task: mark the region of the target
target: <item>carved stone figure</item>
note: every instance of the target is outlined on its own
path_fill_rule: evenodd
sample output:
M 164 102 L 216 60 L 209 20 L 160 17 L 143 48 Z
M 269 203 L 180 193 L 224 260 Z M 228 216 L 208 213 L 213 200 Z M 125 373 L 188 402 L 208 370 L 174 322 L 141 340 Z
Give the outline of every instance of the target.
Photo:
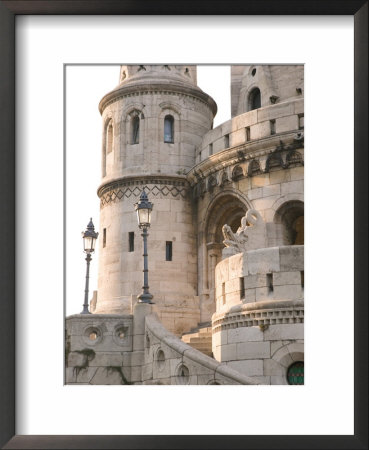
M 266 248 L 266 229 L 265 224 L 260 214 L 257 210 L 252 209 L 247 211 L 246 215 L 241 220 L 241 225 L 234 234 L 229 225 L 225 224 L 222 228 L 224 239 L 223 243 L 224 243 L 226 247 L 223 251 L 223 257 L 227 257 L 234 254 L 260 248 Z

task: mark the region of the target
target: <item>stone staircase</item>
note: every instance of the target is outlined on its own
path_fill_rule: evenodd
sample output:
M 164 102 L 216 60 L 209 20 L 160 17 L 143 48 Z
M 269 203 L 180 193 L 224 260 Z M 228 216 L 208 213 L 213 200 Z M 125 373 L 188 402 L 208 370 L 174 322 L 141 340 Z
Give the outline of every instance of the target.
M 197 350 L 203 353 L 208 356 L 213 357 L 212 350 L 212 330 L 211 323 L 207 323 L 203 324 L 200 323 L 198 327 L 190 330 L 190 332 L 184 333 L 181 338 L 181 340 Z

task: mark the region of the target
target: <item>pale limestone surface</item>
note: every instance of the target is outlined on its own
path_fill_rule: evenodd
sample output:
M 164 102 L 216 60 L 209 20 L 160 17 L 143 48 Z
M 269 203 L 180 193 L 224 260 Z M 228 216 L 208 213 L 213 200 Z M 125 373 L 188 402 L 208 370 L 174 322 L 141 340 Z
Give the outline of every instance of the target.
M 246 376 L 219 362 L 184 343 L 161 324 L 153 305 L 140 303 L 135 306 L 133 314 L 129 316 L 109 315 L 79 315 L 69 316 L 66 321 L 66 384 L 169 384 L 177 385 L 188 384 L 260 384 L 258 380 Z M 120 332 L 123 328 L 126 334 L 121 339 Z M 91 335 L 96 332 L 97 338 Z M 106 348 L 108 342 L 110 351 Z
M 231 95 L 232 119 L 212 129 L 216 106 L 214 100 L 197 88 L 196 66 L 121 65 L 118 86 L 102 98 L 99 106 L 103 121 L 102 152 L 102 179 L 98 192 L 101 208 L 100 219 L 98 292 L 90 303 L 93 316 L 72 316 L 67 319 L 66 383 L 95 384 L 247 384 L 251 381 L 264 384 L 286 384 L 288 367 L 295 361 L 303 361 L 304 281 L 303 247 L 304 157 L 304 131 L 303 66 L 234 66 L 231 70 Z M 148 242 L 150 291 L 154 296 L 155 305 L 136 304 L 143 280 L 142 239 L 133 207 L 144 188 L 154 205 Z M 247 232 L 248 246 L 227 252 L 224 248 L 222 228 L 226 223 L 233 234 Z M 169 114 L 173 119 L 172 142 L 164 142 L 164 121 Z M 260 89 L 261 107 L 250 111 L 251 98 L 255 88 Z M 188 342 L 215 358 L 209 358 L 177 338 L 187 332 Z M 172 261 L 166 261 L 167 241 L 172 244 Z M 243 223 L 254 212 L 258 220 L 252 225 Z M 134 139 L 133 124 L 138 122 L 140 128 Z M 96 332 L 96 337 L 90 340 L 91 332 Z
M 213 329 L 213 356 L 219 361 L 225 362 L 233 368 L 249 376 L 257 376 L 265 384 L 287 384 L 287 369 L 295 361 L 303 361 L 304 317 L 303 287 L 301 274 L 304 269 L 304 246 L 282 246 L 255 250 L 237 254 L 222 261 L 216 267 L 216 280 L 217 310 L 212 319 Z M 243 267 L 242 273 L 233 268 Z M 240 279 L 243 279 L 243 290 L 241 286 Z

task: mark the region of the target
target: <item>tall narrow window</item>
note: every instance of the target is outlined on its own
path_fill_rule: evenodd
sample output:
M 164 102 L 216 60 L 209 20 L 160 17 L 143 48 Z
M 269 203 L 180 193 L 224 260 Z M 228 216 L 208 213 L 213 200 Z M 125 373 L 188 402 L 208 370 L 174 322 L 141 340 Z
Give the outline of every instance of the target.
M 107 153 L 110 153 L 112 151 L 113 147 L 113 123 L 111 119 L 110 122 L 108 124 L 106 132 L 106 149 Z
M 300 114 L 298 115 L 299 125 L 299 129 L 304 129 L 304 114 Z
M 166 261 L 172 261 L 172 242 L 170 241 L 166 241 Z
M 268 292 L 271 293 L 273 292 L 273 275 L 272 273 L 268 273 L 266 274 L 267 280 L 267 282 Z
M 300 271 L 301 282 L 301 286 L 304 290 L 304 271 Z
M 275 126 L 276 121 L 274 120 L 270 120 L 270 134 L 273 135 L 276 133 Z
M 134 232 L 129 232 L 129 243 L 128 241 L 129 252 L 133 252 L 134 250 Z
M 164 142 L 167 143 L 173 143 L 174 141 L 174 119 L 171 115 L 167 115 L 164 119 Z
M 225 148 L 229 148 L 230 141 L 229 140 L 229 134 L 228 134 L 224 136 L 224 142 Z
M 140 120 L 138 115 L 137 115 L 133 117 L 131 123 L 131 132 L 132 134 L 131 139 L 131 143 L 134 144 L 138 144 L 139 142 L 139 136 Z
M 224 305 L 226 301 L 225 290 L 225 282 L 223 282 L 222 285 L 222 304 Z
M 251 140 L 250 129 L 250 127 L 247 127 L 245 128 L 246 132 L 246 140 L 247 142 Z
M 260 91 L 257 87 L 250 92 L 249 99 L 249 110 L 252 110 L 257 109 L 261 107 L 261 96 Z
M 239 279 L 240 291 L 240 299 L 245 299 L 245 290 L 244 277 L 240 277 Z
M 213 154 L 213 145 L 211 142 L 209 145 L 209 156 Z
M 103 231 L 103 247 L 106 247 L 106 228 L 104 228 Z

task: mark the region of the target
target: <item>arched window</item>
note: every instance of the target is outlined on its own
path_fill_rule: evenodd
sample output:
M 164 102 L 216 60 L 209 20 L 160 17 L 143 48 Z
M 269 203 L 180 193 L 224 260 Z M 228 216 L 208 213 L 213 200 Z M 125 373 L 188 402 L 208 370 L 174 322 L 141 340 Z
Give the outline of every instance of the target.
M 106 152 L 109 153 L 112 151 L 113 147 L 113 123 L 111 119 L 107 126 L 106 133 Z
M 249 97 L 249 109 L 250 111 L 261 107 L 261 97 L 260 90 L 257 88 L 255 88 L 250 92 Z
M 169 115 L 166 115 L 164 119 L 164 142 L 167 143 L 173 143 L 174 141 L 174 120 L 173 116 Z
M 277 210 L 274 221 L 283 225 L 283 245 L 304 245 L 304 206 L 303 202 L 296 200 L 292 200 L 284 204 Z
M 140 120 L 138 115 L 135 115 L 131 120 L 131 143 L 134 144 L 138 144 L 139 142 L 139 136 Z
M 232 173 L 232 180 L 235 181 L 240 180 L 244 176 L 242 168 L 240 166 L 236 165 L 233 170 Z

